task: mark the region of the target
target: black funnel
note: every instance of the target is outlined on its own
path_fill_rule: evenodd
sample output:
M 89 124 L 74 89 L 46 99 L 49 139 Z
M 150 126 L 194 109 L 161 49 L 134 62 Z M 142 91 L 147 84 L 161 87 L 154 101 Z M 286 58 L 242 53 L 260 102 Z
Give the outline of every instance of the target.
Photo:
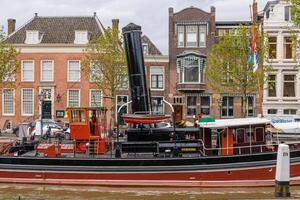
M 132 102 L 132 113 L 149 113 L 149 97 L 147 88 L 145 71 L 143 53 L 141 38 L 141 26 L 131 23 L 122 29 L 122 31 L 124 38 L 124 42 L 127 60 L 130 89 Z

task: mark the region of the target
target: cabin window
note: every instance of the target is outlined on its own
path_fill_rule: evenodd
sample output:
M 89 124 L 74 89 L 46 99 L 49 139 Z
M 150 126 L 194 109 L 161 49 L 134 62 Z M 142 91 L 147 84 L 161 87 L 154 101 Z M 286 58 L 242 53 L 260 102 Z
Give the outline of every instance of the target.
M 72 110 L 71 112 L 72 120 L 71 118 L 72 122 L 86 122 L 86 118 L 84 110 Z
M 276 75 L 269 75 L 268 78 L 268 96 L 271 97 L 276 97 Z
M 264 128 L 262 127 L 259 127 L 255 128 L 255 137 L 257 142 L 263 142 L 264 140 Z
M 270 37 L 268 38 L 269 46 L 269 51 L 268 53 L 269 59 L 276 59 L 277 57 L 277 37 Z
M 254 129 L 255 128 L 247 128 L 246 130 L 245 139 L 245 143 L 250 143 L 250 139 L 251 137 L 251 142 L 255 142 Z
M 284 83 L 283 96 L 286 97 L 295 97 L 295 75 L 284 75 Z
M 236 140 L 238 144 L 243 143 L 244 143 L 245 139 L 245 129 L 236 129 L 236 137 L 237 139 Z

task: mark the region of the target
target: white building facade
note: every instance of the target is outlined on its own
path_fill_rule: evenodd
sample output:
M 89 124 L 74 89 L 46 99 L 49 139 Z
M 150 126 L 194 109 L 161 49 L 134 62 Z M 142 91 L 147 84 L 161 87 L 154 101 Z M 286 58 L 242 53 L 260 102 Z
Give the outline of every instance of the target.
M 300 71 L 296 48 L 294 47 L 292 37 L 295 36 L 299 38 L 299 33 L 300 29 L 294 26 L 292 22 L 291 11 L 291 4 L 285 0 L 277 0 L 275 1 L 269 1 L 264 9 L 263 29 L 268 38 L 269 44 L 268 55 L 268 59 L 266 59 L 264 65 L 265 67 L 269 66 L 273 69 L 269 76 L 264 88 L 263 111 L 264 116 L 291 116 L 300 117 Z

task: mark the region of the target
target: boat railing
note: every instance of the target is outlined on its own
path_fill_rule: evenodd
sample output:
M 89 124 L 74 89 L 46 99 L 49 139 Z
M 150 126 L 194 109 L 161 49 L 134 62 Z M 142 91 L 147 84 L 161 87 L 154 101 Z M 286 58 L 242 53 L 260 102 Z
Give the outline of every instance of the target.
M 218 155 L 234 155 L 251 154 L 267 152 L 272 152 L 277 151 L 279 143 L 278 141 L 272 141 L 267 143 L 254 145 L 235 146 L 223 147 L 216 147 L 212 148 L 206 147 L 203 141 L 204 140 L 199 139 L 202 145 L 203 149 L 201 152 L 204 156 L 212 155 L 213 151 L 215 154 L 217 151 Z M 292 142 L 286 142 L 284 143 L 289 145 L 291 150 L 298 149 L 300 149 L 300 141 L 296 141 Z

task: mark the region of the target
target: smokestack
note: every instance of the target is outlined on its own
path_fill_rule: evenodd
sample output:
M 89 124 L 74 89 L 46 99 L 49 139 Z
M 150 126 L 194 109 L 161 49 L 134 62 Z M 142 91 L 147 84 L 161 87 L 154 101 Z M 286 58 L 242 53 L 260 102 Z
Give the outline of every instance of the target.
M 213 6 L 212 5 L 210 11 L 211 9 L 211 23 L 212 21 L 211 28 L 211 32 L 212 36 L 215 36 L 216 30 L 216 8 Z
M 15 31 L 16 20 L 11 18 L 7 20 L 8 22 L 8 35 L 9 35 Z
M 115 27 L 118 31 L 119 27 L 119 19 L 112 19 L 112 26 L 113 30 Z
M 257 22 L 258 18 L 258 9 L 256 0 L 253 0 L 252 10 L 253 16 L 253 22 Z
M 149 98 L 148 91 L 146 83 L 146 79 L 142 46 L 141 37 L 142 32 L 141 31 L 141 27 L 135 24 L 131 23 L 122 29 L 124 40 L 124 44 L 126 53 L 128 69 L 129 82 L 132 102 L 132 113 L 138 113 L 136 112 L 145 113 L 149 113 Z

